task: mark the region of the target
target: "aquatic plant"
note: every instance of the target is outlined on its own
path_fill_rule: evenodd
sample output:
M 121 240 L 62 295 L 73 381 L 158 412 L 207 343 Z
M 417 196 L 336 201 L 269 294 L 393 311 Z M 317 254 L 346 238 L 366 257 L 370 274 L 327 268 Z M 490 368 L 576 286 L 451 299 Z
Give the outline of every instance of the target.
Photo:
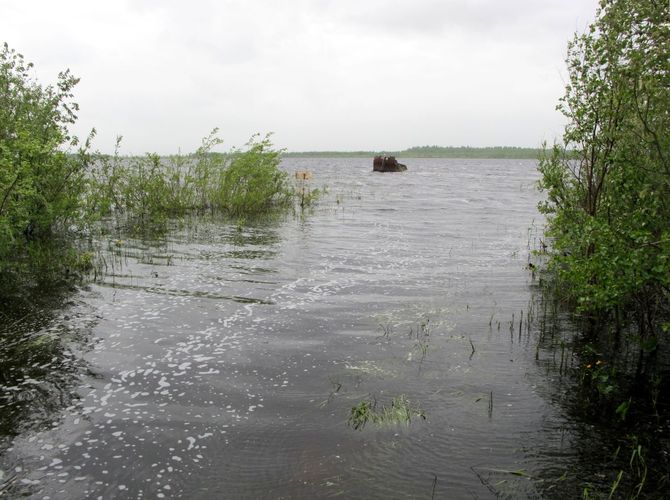
M 620 469 L 611 483 L 609 492 L 607 499 L 617 498 L 624 497 L 622 498 L 636 499 L 640 497 L 647 482 L 648 468 L 644 456 L 644 448 L 640 445 L 634 442 L 627 469 Z M 583 489 L 582 497 L 585 499 L 592 498 L 592 494 L 597 496 L 597 490 L 594 485 L 588 484 Z M 621 491 L 621 495 L 616 495 L 617 491 Z
M 307 171 L 296 171 L 295 176 L 296 182 L 295 195 L 299 207 L 301 211 L 314 205 L 322 195 L 322 190 L 310 187 L 309 182 L 313 176 L 311 172 Z
M 419 373 L 428 353 L 429 347 L 431 329 L 430 326 L 430 318 L 422 319 L 415 332 L 412 326 L 407 337 L 416 339 L 413 350 L 418 352 L 419 356 Z M 408 358 L 412 359 L 412 352 L 409 353 Z
M 348 425 L 356 429 L 361 429 L 368 423 L 372 423 L 380 425 L 389 424 L 409 424 L 413 418 L 417 418 L 426 419 L 424 411 L 414 405 L 407 399 L 405 395 L 401 395 L 392 399 L 390 406 L 382 405 L 378 408 L 376 397 L 363 400 L 351 408 L 350 414 L 347 421 Z
M 368 422 L 375 422 L 376 415 L 374 408 L 375 403 L 368 400 L 364 400 L 351 408 L 350 414 L 347 423 L 355 429 L 363 428 Z
M 342 388 L 343 384 L 337 380 L 331 379 L 330 380 L 332 387 L 332 389 L 327 399 L 323 401 L 319 404 L 320 407 L 324 407 L 328 405 L 335 397 L 339 393 Z

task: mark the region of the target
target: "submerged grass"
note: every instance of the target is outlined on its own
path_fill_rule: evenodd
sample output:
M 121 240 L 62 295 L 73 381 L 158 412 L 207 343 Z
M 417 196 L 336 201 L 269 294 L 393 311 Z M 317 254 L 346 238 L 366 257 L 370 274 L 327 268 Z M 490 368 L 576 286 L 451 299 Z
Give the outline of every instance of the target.
M 390 406 L 382 405 L 378 405 L 376 398 L 367 398 L 351 408 L 350 414 L 347 423 L 356 430 L 361 429 L 368 423 L 380 425 L 405 424 L 410 425 L 412 418 L 417 418 L 426 419 L 424 411 L 410 402 L 405 395 L 401 395 L 392 399 Z

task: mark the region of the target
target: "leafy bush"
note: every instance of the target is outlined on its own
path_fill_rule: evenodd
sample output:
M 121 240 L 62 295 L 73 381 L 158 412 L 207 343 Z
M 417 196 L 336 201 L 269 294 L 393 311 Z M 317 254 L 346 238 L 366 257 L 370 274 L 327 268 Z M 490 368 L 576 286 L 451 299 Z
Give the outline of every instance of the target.
M 642 336 L 657 336 L 668 320 L 670 305 L 670 108 L 670 38 L 668 34 L 667 3 L 650 0 L 602 0 L 596 20 L 587 33 L 575 37 L 568 49 L 569 82 L 559 108 L 569 121 L 563 137 L 564 147 L 555 147 L 540 161 L 541 183 L 549 198 L 540 208 L 547 214 L 554 251 L 550 265 L 558 277 L 563 290 L 580 311 L 596 319 L 615 318 L 617 326 L 627 314 L 634 319 Z
M 38 239 L 47 239 L 65 233 L 69 225 L 80 219 L 82 195 L 87 187 L 86 173 L 89 164 L 88 141 L 79 150 L 77 154 L 70 154 L 72 149 L 79 145 L 76 137 L 69 136 L 68 126 L 75 122 L 78 106 L 72 99 L 72 91 L 78 80 L 67 71 L 60 73 L 56 85 L 44 87 L 31 78 L 32 63 L 25 63 L 23 56 L 5 45 L 0 52 L 0 271 L 9 266 L 12 259 L 25 254 L 29 243 Z
M 162 223 L 169 217 L 182 215 L 189 211 L 196 211 L 211 208 L 211 197 L 212 185 L 218 174 L 224 167 L 224 156 L 210 151 L 215 145 L 221 144 L 221 140 L 216 138 L 216 128 L 203 142 L 194 155 L 187 156 L 181 155 L 162 157 L 155 154 L 147 154 L 142 157 L 122 157 L 119 153 L 122 138 L 118 137 L 114 155 L 97 154 L 96 165 L 91 174 L 91 189 L 87 196 L 88 204 L 87 210 L 92 214 L 97 214 L 103 218 L 111 216 L 123 217 L 134 226 L 145 226 L 156 223 Z
M 233 153 L 231 162 L 222 173 L 219 184 L 216 191 L 213 195 L 214 204 L 231 215 L 255 215 L 278 209 L 282 209 L 291 205 L 293 192 L 289 184 L 287 173 L 279 169 L 280 156 L 281 152 L 273 149 L 269 136 L 259 140 L 258 136 L 253 136 L 247 144 L 246 151 Z

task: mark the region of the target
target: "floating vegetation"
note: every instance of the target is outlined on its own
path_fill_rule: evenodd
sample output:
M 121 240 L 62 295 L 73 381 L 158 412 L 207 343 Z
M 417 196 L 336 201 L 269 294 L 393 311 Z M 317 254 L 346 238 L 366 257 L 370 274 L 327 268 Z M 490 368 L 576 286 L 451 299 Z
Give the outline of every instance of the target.
M 362 401 L 351 408 L 350 414 L 347 423 L 356 430 L 361 429 L 368 423 L 372 423 L 380 425 L 393 424 L 409 424 L 413 418 L 417 418 L 426 419 L 424 411 L 410 402 L 405 395 L 401 395 L 392 399 L 390 406 L 382 405 L 378 405 L 376 398 L 370 398 Z

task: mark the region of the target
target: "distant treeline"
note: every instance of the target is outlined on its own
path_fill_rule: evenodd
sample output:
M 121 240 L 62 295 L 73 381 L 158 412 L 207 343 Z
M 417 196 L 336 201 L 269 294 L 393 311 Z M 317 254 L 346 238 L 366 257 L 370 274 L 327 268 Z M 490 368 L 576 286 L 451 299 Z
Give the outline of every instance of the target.
M 400 152 L 401 155 L 411 157 L 434 157 L 457 158 L 491 158 L 495 159 L 500 158 L 523 159 L 539 159 L 542 149 L 503 146 L 489 147 L 471 147 L 467 146 L 453 147 L 427 146 L 421 146 L 419 147 L 413 147 Z
M 419 146 L 397 151 L 319 151 L 297 152 L 286 152 L 283 156 L 290 157 L 370 157 L 380 154 L 402 157 L 425 158 L 469 158 L 492 159 L 539 159 L 542 149 L 500 146 L 492 147 L 471 147 L 467 146 L 453 147 L 429 146 Z

